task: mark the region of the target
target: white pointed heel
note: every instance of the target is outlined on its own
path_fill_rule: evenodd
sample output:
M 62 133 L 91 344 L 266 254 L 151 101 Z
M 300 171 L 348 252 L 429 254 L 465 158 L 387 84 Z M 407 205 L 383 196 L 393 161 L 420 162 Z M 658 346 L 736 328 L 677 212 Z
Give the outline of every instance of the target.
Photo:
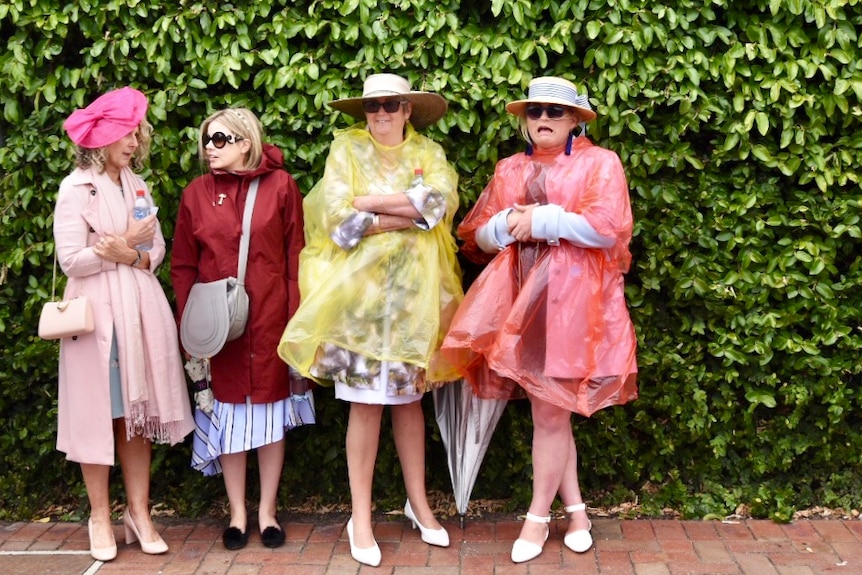
M 408 499 L 405 504 L 404 511 L 405 516 L 411 520 L 414 529 L 419 528 L 422 541 L 428 544 L 447 548 L 450 544 L 449 535 L 445 528 L 435 530 L 426 528 L 419 522 L 414 513 Z
M 544 540 L 542 546 L 523 539 L 517 539 L 512 547 L 511 556 L 511 560 L 515 563 L 522 563 L 533 559 L 537 557 L 542 553 L 544 542 L 547 541 L 549 534 L 549 527 L 546 527 Z M 550 521 L 550 516 L 542 517 L 528 512 L 526 515 L 526 520 L 547 525 Z
M 593 540 L 590 531 L 592 526 L 590 521 L 589 526 L 586 530 L 577 530 L 567 534 L 564 538 L 564 543 L 568 548 L 577 553 L 583 553 L 589 550 L 593 545 Z M 564 509 L 567 514 L 582 511 L 586 511 L 586 507 L 585 503 L 581 503 L 565 507 Z
M 348 522 L 346 528 L 352 557 L 359 563 L 375 567 L 379 566 L 382 558 L 380 549 L 376 541 L 372 547 L 366 548 L 359 548 L 354 545 L 353 529 L 352 516 Z

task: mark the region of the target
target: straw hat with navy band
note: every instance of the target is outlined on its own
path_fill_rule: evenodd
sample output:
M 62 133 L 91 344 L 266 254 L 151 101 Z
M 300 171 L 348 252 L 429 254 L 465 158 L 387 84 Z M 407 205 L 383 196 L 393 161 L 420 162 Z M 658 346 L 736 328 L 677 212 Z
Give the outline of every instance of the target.
M 527 99 L 514 101 L 506 105 L 506 110 L 513 115 L 522 116 L 527 106 L 532 103 L 555 104 L 573 108 L 583 124 L 596 119 L 596 113 L 592 110 L 587 96 L 578 93 L 576 86 L 569 81 L 558 77 L 538 77 L 530 81 Z
M 363 100 L 383 98 L 397 96 L 412 102 L 413 108 L 409 120 L 415 129 L 419 130 L 436 122 L 446 113 L 448 106 L 447 101 L 437 94 L 421 91 L 412 91 L 408 80 L 396 74 L 384 73 L 369 75 L 364 82 L 362 96 L 335 100 L 326 104 L 332 108 L 344 112 L 358 119 L 364 120 Z

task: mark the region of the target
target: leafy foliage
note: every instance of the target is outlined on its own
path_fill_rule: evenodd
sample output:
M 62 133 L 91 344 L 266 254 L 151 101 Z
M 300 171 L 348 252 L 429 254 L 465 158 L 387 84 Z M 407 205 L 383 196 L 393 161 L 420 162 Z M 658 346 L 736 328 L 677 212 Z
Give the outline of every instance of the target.
M 626 290 L 639 338 L 641 399 L 576 423 L 584 491 L 595 503 L 637 497 L 648 512 L 674 506 L 688 516 L 726 514 L 745 504 L 756 515 L 787 521 L 795 508 L 812 505 L 854 506 L 859 487 L 862 275 L 860 271 L 860 204 L 862 13 L 858 0 L 764 1 L 523 0 L 472 2 L 453 0 L 353 0 L 197 2 L 8 0 L 0 9 L 0 185 L 0 354 L 4 390 L 0 399 L 0 516 L 30 517 L 50 501 L 84 500 L 78 471 L 54 452 L 56 347 L 35 337 L 39 308 L 51 291 L 53 201 L 60 181 L 72 168 L 70 144 L 60 128 L 66 115 L 108 89 L 130 83 L 147 93 L 156 134 L 146 179 L 153 189 L 168 239 L 182 188 L 199 173 L 195 145 L 198 125 L 214 109 L 243 105 L 257 112 L 304 191 L 321 175 L 332 132 L 346 121 L 326 108 L 326 101 L 359 93 L 365 75 L 390 69 L 410 77 L 415 88 L 437 91 L 450 102 L 450 113 L 426 133 L 443 145 L 460 175 L 461 214 L 472 205 L 499 159 L 522 148 L 515 125 L 503 105 L 522 94 L 532 76 L 553 73 L 571 78 L 589 93 L 600 118 L 590 126 L 590 137 L 619 154 L 627 170 L 635 215 L 634 264 Z M 324 390 L 317 395 L 322 422 L 316 429 L 292 432 L 285 472 L 286 497 L 346 498 L 343 407 Z M 529 501 L 529 410 L 513 403 L 497 430 L 476 487 L 475 496 L 512 497 L 513 507 Z M 156 449 L 154 495 L 191 514 L 207 509 L 216 487 L 187 469 L 188 448 Z M 392 442 L 382 441 L 376 494 L 396 498 L 403 494 Z M 449 476 L 429 410 L 429 486 L 447 490 Z

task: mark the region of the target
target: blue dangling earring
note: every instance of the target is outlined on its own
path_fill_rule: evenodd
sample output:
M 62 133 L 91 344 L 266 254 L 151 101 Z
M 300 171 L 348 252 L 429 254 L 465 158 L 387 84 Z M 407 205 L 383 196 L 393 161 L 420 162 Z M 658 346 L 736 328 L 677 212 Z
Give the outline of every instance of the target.
M 530 157 L 533 153 L 533 147 L 531 143 L 529 142 L 528 141 L 526 148 L 525 154 Z
M 566 156 L 571 155 L 572 146 L 574 137 L 572 132 L 570 132 L 568 136 L 567 142 L 566 145 L 565 152 Z

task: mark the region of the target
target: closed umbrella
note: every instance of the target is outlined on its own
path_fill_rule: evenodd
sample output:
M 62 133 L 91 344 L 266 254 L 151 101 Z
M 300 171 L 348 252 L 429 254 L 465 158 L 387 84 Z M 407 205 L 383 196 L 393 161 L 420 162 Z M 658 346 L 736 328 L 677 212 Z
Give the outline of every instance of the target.
M 468 382 L 460 380 L 434 390 L 433 394 L 435 409 L 435 416 L 447 454 L 447 460 L 457 509 L 461 517 L 462 528 L 473 488 L 482 462 L 494 431 L 508 401 L 504 399 L 483 399 L 476 396 Z

